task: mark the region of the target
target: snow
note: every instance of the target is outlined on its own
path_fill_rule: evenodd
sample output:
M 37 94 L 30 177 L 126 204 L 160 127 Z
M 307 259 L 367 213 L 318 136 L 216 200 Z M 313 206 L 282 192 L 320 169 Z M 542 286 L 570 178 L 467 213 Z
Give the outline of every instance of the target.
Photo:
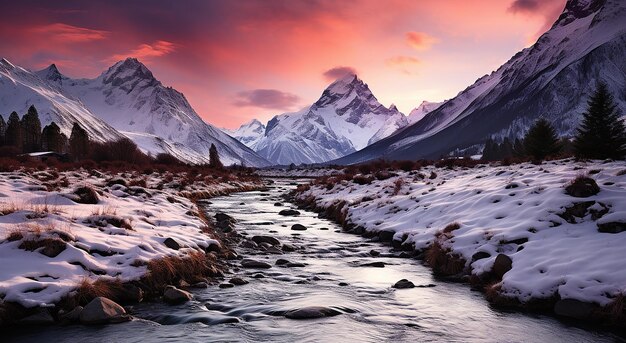
M 217 242 L 200 231 L 204 224 L 193 212 L 198 210 L 191 201 L 181 196 L 174 187 L 185 175 L 153 174 L 146 177 L 148 188 L 144 189 L 131 186 L 116 185 L 106 186 L 106 180 L 113 177 L 123 177 L 128 180 L 143 177 L 139 175 L 122 174 L 98 177 L 81 170 L 61 173 L 58 177 L 48 171 L 30 173 L 22 172 L 0 173 L 0 280 L 0 297 L 5 301 L 17 302 L 27 307 L 50 306 L 72 291 L 83 280 L 94 281 L 98 278 L 129 280 L 136 280 L 147 272 L 145 265 L 137 263 L 167 256 L 184 256 L 195 251 L 201 251 Z M 27 251 L 19 248 L 23 240 L 37 237 L 52 238 L 66 237 L 67 242 L 65 250 L 55 257 L 48 257 L 36 251 Z M 99 203 L 92 205 L 75 203 L 70 193 L 76 186 L 89 185 L 102 192 Z M 245 186 L 254 186 L 251 182 L 232 181 L 227 183 L 197 184 L 198 190 L 212 194 Z M 51 186 L 63 178 L 67 179 L 69 187 L 61 187 L 54 191 L 46 191 L 46 186 Z M 168 249 L 163 243 L 166 238 L 172 238 L 183 247 L 179 250 Z M 130 225 L 131 229 L 112 226 L 110 218 L 124 221 Z M 24 239 L 13 241 L 7 240 L 8 234 L 22 232 Z M 163 190 L 155 189 L 158 184 L 163 184 Z
M 480 274 L 490 270 L 498 253 L 507 254 L 513 261 L 513 268 L 504 275 L 501 285 L 501 294 L 524 302 L 534 298 L 546 298 L 558 294 L 563 298 L 571 298 L 607 306 L 617 295 L 626 293 L 626 232 L 615 234 L 597 232 L 597 223 L 626 222 L 626 165 L 622 162 L 594 162 L 586 163 L 563 160 L 536 165 L 492 166 L 480 165 L 473 169 L 459 168 L 452 170 L 427 167 L 417 173 L 397 172 L 399 176 L 362 186 L 344 180 L 327 190 L 323 183 L 301 193 L 298 198 L 314 197 L 317 205 L 325 208 L 341 201 L 347 201 L 348 222 L 371 231 L 389 230 L 395 232 L 395 240 L 407 235 L 407 242 L 414 243 L 417 250 L 426 248 L 434 242 L 436 234 L 452 223 L 460 223 L 460 229 L 453 231 L 453 237 L 443 242 L 444 246 L 465 259 L 473 274 Z M 601 190 L 597 195 L 586 198 L 575 198 L 565 194 L 564 187 L 577 176 L 591 171 Z M 559 216 L 568 206 L 585 201 L 595 201 L 594 209 L 602 209 L 601 203 L 609 208 L 609 212 L 596 222 L 589 213 L 572 224 Z M 481 251 L 489 253 L 490 257 L 471 262 L 474 254 Z M 529 242 L 518 244 L 510 241 L 526 237 Z M 398 194 L 394 195 L 395 182 L 402 184 Z M 437 173 L 435 178 L 429 179 L 430 172 Z
M 422 103 L 417 107 L 410 112 L 407 118 L 409 125 L 411 125 L 419 121 L 423 118 L 429 113 L 435 110 L 441 106 L 445 102 L 436 102 L 422 101 Z
M 238 129 L 234 130 L 223 130 L 227 133 L 250 148 L 255 150 L 259 142 L 265 134 L 266 126 L 256 119 L 252 119 L 252 120 L 248 122 L 241 125 Z

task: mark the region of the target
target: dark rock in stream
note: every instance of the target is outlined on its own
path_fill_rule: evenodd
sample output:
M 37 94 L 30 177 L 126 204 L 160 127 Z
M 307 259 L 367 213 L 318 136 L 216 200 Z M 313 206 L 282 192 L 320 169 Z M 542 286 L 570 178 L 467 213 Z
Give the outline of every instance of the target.
M 296 249 L 293 245 L 286 243 L 282 245 L 282 251 L 285 252 L 292 252 L 296 250 Z
M 284 205 L 280 202 L 275 202 L 277 203 L 273 203 L 275 204 L 273 205 L 279 207 L 277 206 L 282 206 Z
M 331 308 L 319 306 L 311 306 L 289 311 L 285 313 L 285 317 L 291 319 L 311 319 L 327 317 L 335 316 L 341 314 L 341 312 Z
M 229 282 L 232 284 L 238 286 L 244 285 L 249 283 L 248 281 L 239 277 L 234 277 L 229 280 Z
M 263 243 L 267 243 L 273 246 L 280 245 L 280 241 L 279 240 L 275 238 L 270 236 L 266 236 L 258 235 L 259 236 L 254 236 L 250 239 L 253 241 L 258 244 Z
M 406 279 L 401 279 L 392 286 L 392 288 L 400 289 L 404 289 L 413 288 L 415 287 L 414 283 Z
M 184 303 L 192 299 L 194 297 L 189 292 L 179 289 L 173 286 L 169 285 L 170 286 L 166 286 L 165 291 L 163 295 L 163 300 L 167 303 L 171 305 L 179 304 Z
M 241 261 L 241 266 L 245 268 L 262 269 L 267 269 L 272 268 L 272 265 L 268 263 L 260 261 L 258 261 L 250 259 L 245 259 Z
M 303 225 L 299 224 L 295 224 L 291 226 L 291 230 L 298 231 L 305 231 L 308 229 Z
M 286 264 L 286 267 L 291 267 L 289 268 L 296 267 L 303 267 L 307 266 L 303 263 L 295 262 L 290 262 Z
M 87 304 L 81 312 L 79 317 L 82 324 L 98 324 L 122 322 L 130 320 L 130 318 L 123 307 L 109 299 L 104 297 L 97 297 Z
M 502 254 L 498 254 L 496 257 L 494 264 L 492 268 L 492 273 L 497 277 L 502 280 L 503 275 L 510 270 L 511 270 L 512 266 L 512 261 L 510 257 L 506 255 Z
M 279 259 L 277 260 L 276 260 L 275 264 L 278 265 L 285 265 L 292 262 L 288 261 L 290 260 L 283 259 Z
M 222 289 L 231 288 L 233 288 L 235 285 L 231 283 L 222 283 L 221 285 L 220 283 L 218 287 Z
M 383 268 L 385 267 L 385 263 L 383 262 L 371 262 L 369 263 L 365 263 L 358 266 L 363 267 L 370 267 Z
M 372 250 L 368 253 L 372 256 L 379 256 L 380 254 L 380 252 L 376 250 Z
M 562 299 L 557 301 L 554 307 L 554 311 L 556 315 L 564 317 L 572 318 L 581 320 L 589 318 L 594 310 L 594 305 L 590 303 L 584 302 L 574 299 Z
M 22 325 L 50 325 L 54 323 L 54 319 L 48 310 L 44 308 L 39 308 L 37 312 L 33 314 L 21 319 L 18 323 Z
M 300 212 L 296 210 L 290 209 L 284 209 L 286 210 L 281 210 L 279 213 L 279 215 L 288 216 L 296 216 L 300 215 Z

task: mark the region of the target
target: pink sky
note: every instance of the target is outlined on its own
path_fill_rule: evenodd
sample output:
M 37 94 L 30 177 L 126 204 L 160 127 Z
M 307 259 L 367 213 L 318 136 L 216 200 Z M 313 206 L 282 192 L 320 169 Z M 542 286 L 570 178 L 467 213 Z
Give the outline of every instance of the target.
M 26 0 L 4 5 L 0 15 L 0 55 L 19 65 L 32 69 L 41 69 L 54 62 L 69 77 L 95 77 L 118 60 L 129 56 L 136 57 L 150 68 L 160 81 L 183 92 L 196 111 L 208 122 L 221 127 L 234 128 L 253 118 L 266 121 L 276 114 L 297 110 L 317 100 L 325 87 L 336 77 L 347 71 L 356 71 L 384 105 L 396 104 L 406 115 L 423 100 L 441 101 L 452 97 L 483 75 L 495 69 L 518 51 L 530 45 L 558 17 L 566 0 L 493 0 L 471 1 L 360 0 L 350 1 L 312 0 L 307 1 L 267 0 L 223 1 L 66 1 L 62 3 L 40 0 Z

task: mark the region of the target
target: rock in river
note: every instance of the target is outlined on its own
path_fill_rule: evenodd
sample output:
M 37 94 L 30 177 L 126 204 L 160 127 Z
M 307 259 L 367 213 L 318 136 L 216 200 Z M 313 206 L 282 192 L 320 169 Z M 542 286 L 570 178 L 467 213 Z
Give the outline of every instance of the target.
M 319 306 L 311 306 L 289 311 L 285 313 L 285 317 L 291 319 L 310 319 L 328 317 L 335 316 L 341 314 L 341 312 L 331 308 Z
M 290 209 L 284 209 L 286 210 L 281 210 L 279 213 L 279 215 L 288 216 L 296 216 L 300 215 L 300 212 L 296 210 Z
M 291 230 L 300 231 L 304 231 L 308 229 L 304 226 L 300 224 L 295 224 L 291 226 Z
M 130 319 L 126 314 L 126 312 L 122 306 L 105 297 L 97 297 L 87 304 L 80 313 L 80 322 L 84 324 L 99 324 L 126 321 Z
M 163 299 L 166 303 L 174 305 L 174 304 L 178 304 L 186 302 L 192 299 L 192 295 L 188 292 L 179 289 L 173 286 L 166 286 L 165 291 L 163 295 Z
M 258 235 L 252 237 L 251 240 L 258 244 L 263 243 L 267 243 L 273 246 L 275 246 L 280 245 L 280 241 L 277 239 L 273 237 L 269 236 Z
M 412 282 L 406 279 L 401 279 L 392 286 L 393 288 L 400 289 L 414 288 L 415 286 Z
M 251 259 L 245 259 L 241 261 L 241 266 L 245 268 L 262 269 L 268 269 L 272 267 L 271 264 L 265 262 L 253 260 Z

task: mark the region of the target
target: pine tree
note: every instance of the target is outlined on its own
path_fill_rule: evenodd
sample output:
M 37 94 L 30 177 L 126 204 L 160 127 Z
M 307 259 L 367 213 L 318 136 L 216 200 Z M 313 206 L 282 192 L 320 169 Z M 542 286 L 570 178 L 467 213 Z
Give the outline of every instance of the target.
M 508 137 L 505 137 L 499 148 L 500 152 L 500 159 L 507 159 L 512 157 L 513 155 L 513 146 L 510 141 Z
M 513 147 L 513 155 L 516 157 L 522 157 L 526 156 L 526 155 L 523 143 L 519 138 L 516 138 Z
M 7 128 L 5 136 L 5 141 L 7 146 L 12 146 L 16 148 L 21 152 L 22 146 L 22 127 L 20 119 L 17 113 L 15 111 L 11 113 L 7 122 Z
M 543 160 L 548 156 L 557 154 L 560 150 L 560 147 L 558 143 L 558 138 L 554 129 L 548 121 L 542 118 L 537 120 L 529 130 L 523 139 L 525 152 L 537 160 Z
M 223 164 L 221 163 L 217 149 L 215 145 L 213 144 L 212 143 L 209 152 L 209 165 L 214 168 L 219 169 L 223 168 Z
M 26 152 L 31 152 L 40 150 L 41 140 L 41 123 L 36 109 L 32 104 L 28 110 L 26 114 L 22 117 L 22 130 L 23 150 Z
M 488 138 L 485 143 L 484 150 L 483 148 L 482 160 L 489 161 L 494 160 L 495 152 L 496 148 L 493 139 L 489 138 Z
M 42 134 L 42 141 L 41 145 L 43 151 L 52 151 L 61 153 L 65 152 L 65 147 L 67 143 L 67 138 L 61 131 L 58 125 L 54 122 L 44 127 Z
M 626 157 L 626 129 L 615 104 L 612 96 L 604 83 L 598 83 L 597 87 L 594 93 L 588 101 L 587 111 L 583 115 L 583 119 L 578 129 L 574 142 L 575 155 L 579 158 L 606 159 L 606 158 L 619 159 Z
M 7 125 L 2 115 L 0 115 L 0 146 L 3 146 L 5 143 L 5 137 L 7 126 Z
M 69 149 L 72 156 L 76 160 L 84 159 L 88 155 L 89 149 L 89 140 L 87 132 L 77 123 L 74 123 L 72 129 L 69 141 Z

